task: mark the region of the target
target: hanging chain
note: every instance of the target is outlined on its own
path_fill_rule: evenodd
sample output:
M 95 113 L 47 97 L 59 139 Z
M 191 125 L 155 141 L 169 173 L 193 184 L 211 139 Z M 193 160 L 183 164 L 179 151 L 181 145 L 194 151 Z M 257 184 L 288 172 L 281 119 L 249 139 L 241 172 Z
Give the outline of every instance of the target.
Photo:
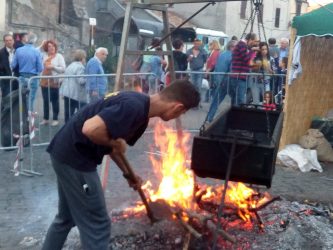
M 255 20 L 257 16 L 258 28 L 258 37 L 261 41 L 260 20 L 261 22 L 262 29 L 263 31 L 264 41 L 267 41 L 267 39 L 264 26 L 263 24 L 262 7 L 262 1 L 258 0 L 252 0 L 251 2 L 251 6 L 254 5 L 253 9 L 252 10 L 251 15 L 247 22 L 241 37 L 242 40 L 246 34 L 246 30 L 247 30 L 250 23 L 251 23 L 250 33 L 254 32 L 253 31 L 253 27 L 255 22 Z
M 267 132 L 266 130 L 267 134 L 267 138 L 270 138 L 271 134 L 271 129 L 269 116 L 269 112 L 267 111 L 265 112 L 266 116 L 266 120 Z
M 246 36 L 246 31 L 251 21 L 252 24 L 253 15 L 254 17 L 254 10 L 252 10 L 251 15 L 247 22 L 241 37 L 241 39 L 244 38 L 245 34 Z
M 262 22 L 262 29 L 263 29 L 264 40 L 267 41 L 267 38 L 266 38 L 265 28 L 263 22 Z M 263 20 L 262 20 L 263 21 Z
M 256 10 L 254 9 L 251 16 L 251 26 L 250 33 L 254 32 L 253 31 L 253 27 L 255 22 L 256 13 Z
M 258 26 L 258 37 L 261 42 L 260 26 L 260 21 L 262 21 L 261 18 L 261 13 L 260 9 L 256 9 L 257 22 Z

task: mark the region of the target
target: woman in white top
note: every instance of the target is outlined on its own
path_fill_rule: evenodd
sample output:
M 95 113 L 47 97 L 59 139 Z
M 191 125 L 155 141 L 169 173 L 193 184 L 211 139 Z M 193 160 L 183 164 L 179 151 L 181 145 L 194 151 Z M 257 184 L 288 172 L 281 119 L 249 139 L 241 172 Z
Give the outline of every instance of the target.
M 52 102 L 53 120 L 50 126 L 56 126 L 60 123 L 58 122 L 59 106 L 59 92 L 60 82 L 58 78 L 50 78 L 46 79 L 41 79 L 40 83 L 42 92 L 43 100 L 43 109 L 44 113 L 43 120 L 40 125 L 45 125 L 49 123 L 49 103 Z M 49 40 L 43 43 L 43 50 L 47 53 L 44 53 L 43 57 L 44 69 L 41 76 L 55 76 L 64 73 L 66 67 L 64 58 L 61 54 L 57 53 L 57 44 L 53 40 Z
M 86 77 L 79 77 L 79 76 L 84 74 L 85 70 L 86 56 L 86 52 L 79 49 L 74 52 L 74 61 L 67 67 L 65 71 L 65 75 L 77 75 L 78 77 L 74 77 L 64 78 L 60 90 L 60 95 L 64 97 L 65 121 L 66 123 L 72 115 L 73 116 L 74 112 L 82 107 L 88 103 L 87 101 L 86 82 Z

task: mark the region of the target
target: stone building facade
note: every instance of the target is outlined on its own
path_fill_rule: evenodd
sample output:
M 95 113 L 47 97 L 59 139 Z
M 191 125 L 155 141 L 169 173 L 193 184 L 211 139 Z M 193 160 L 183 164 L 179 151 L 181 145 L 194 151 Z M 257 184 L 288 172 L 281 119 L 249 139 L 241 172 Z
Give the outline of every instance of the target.
M 66 61 L 70 61 L 70 54 L 74 49 L 79 48 L 89 49 L 91 44 L 91 37 L 94 36 L 95 46 L 112 47 L 112 28 L 115 21 L 124 16 L 126 1 L 118 0 L 97 0 L 95 1 L 87 0 L 3 0 L 0 3 L 0 34 L 2 38 L 3 33 L 11 32 L 15 34 L 18 33 L 31 31 L 37 34 L 39 43 L 44 40 L 51 39 L 58 41 L 59 47 L 59 52 L 65 55 Z M 151 12 L 139 9 L 134 11 L 133 16 L 140 19 L 158 22 L 159 21 Z M 97 18 L 97 25 L 92 32 L 89 22 L 89 18 Z M 3 46 L 1 38 L 0 46 Z
M 229 36 L 235 35 L 240 38 L 244 32 L 246 33 L 250 31 L 250 24 L 246 30 L 245 28 L 253 8 L 252 0 L 244 1 L 218 2 L 214 5 L 209 6 L 192 20 L 192 23 L 198 27 L 203 28 L 216 30 L 225 32 Z M 307 5 L 307 1 L 301 0 L 264 0 L 263 3 L 262 20 L 267 38 L 272 37 L 279 38 L 289 36 L 290 21 L 291 21 L 296 12 L 296 6 L 301 14 L 306 12 Z M 177 13 L 177 14 L 186 18 L 190 16 L 197 10 L 198 10 L 206 4 L 205 2 L 201 3 L 192 4 L 190 9 L 187 4 L 175 4 L 172 10 Z M 258 33 L 258 24 L 256 19 L 253 30 L 256 33 Z M 261 36 L 263 32 L 261 28 Z
M 5 5 L 1 9 L 4 15 L 1 16 L 3 20 L 0 20 L 0 30 L 1 34 L 9 32 L 16 34 L 23 32 L 33 32 L 37 34 L 38 38 L 38 43 L 47 39 L 53 39 L 57 41 L 59 45 L 59 52 L 60 52 L 68 56 L 74 48 L 86 48 L 89 44 L 89 15 L 84 1 L 76 0 L 45 0 L 41 1 L 37 0 L 7 0 L 5 1 L 0 1 Z

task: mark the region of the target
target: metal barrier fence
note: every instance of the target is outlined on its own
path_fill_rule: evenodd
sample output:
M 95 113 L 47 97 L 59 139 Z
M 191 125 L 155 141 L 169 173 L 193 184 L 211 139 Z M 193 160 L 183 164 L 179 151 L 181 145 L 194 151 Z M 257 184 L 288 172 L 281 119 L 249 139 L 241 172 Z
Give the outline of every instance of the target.
M 23 79 L 22 77 L 0 77 L 1 89 L 2 91 L 4 86 L 10 86 L 10 91 L 5 91 L 6 96 L 0 94 L 0 106 L 1 110 L 0 123 L 0 144 L 1 153 L 9 155 L 13 155 L 7 151 L 14 150 L 18 150 L 13 162 L 15 174 L 32 175 L 42 175 L 34 170 L 35 160 L 35 153 L 34 148 L 48 145 L 55 134 L 65 122 L 65 114 L 69 117 L 77 110 L 89 102 L 89 93 L 79 100 L 77 94 L 67 91 L 63 97 L 61 85 L 70 79 L 74 79 L 82 92 L 86 93 L 85 86 L 87 79 L 93 79 L 93 81 L 104 78 L 108 84 L 105 93 L 114 92 L 115 74 L 105 74 L 103 75 L 69 75 L 47 76 L 35 76 Z M 155 75 L 147 72 L 142 74 L 124 74 L 124 86 L 123 90 L 130 90 L 143 91 L 150 95 L 160 90 Z M 17 83 L 14 91 L 14 81 Z M 43 121 L 48 119 L 48 122 Z
M 244 103 L 260 105 L 263 104 L 264 92 L 270 90 L 274 102 L 277 104 L 278 108 L 281 108 L 283 100 L 282 89 L 286 79 L 286 76 L 282 74 L 266 74 L 252 73 L 244 74 L 226 73 L 208 72 L 210 73 L 191 71 L 177 71 L 178 75 L 181 75 L 187 77 L 192 80 L 194 76 L 199 76 L 203 79 L 208 79 L 208 84 L 205 80 L 198 83 L 191 82 L 197 87 L 201 94 L 201 99 L 200 108 L 196 110 L 192 110 L 184 115 L 182 119 L 183 127 L 189 130 L 199 130 L 202 125 L 207 121 L 211 121 L 218 111 L 219 106 L 223 108 L 223 104 L 228 105 L 228 102 L 232 102 L 232 96 L 238 96 L 238 91 L 237 84 L 235 87 L 235 80 L 244 77 L 245 92 Z M 236 99 L 234 105 L 239 105 Z M 234 93 L 232 93 L 232 88 L 234 88 Z
M 89 102 L 89 98 L 94 97 L 85 91 L 85 84 L 88 79 L 95 79 L 92 81 L 103 78 L 108 82 L 108 88 L 105 92 L 113 92 L 116 74 L 106 74 L 104 75 L 82 75 L 35 76 L 28 79 L 25 82 L 20 79 L 13 77 L 0 77 L 0 80 L 8 80 L 12 83 L 20 80 L 19 88 L 17 91 L 16 95 L 7 95 L 7 97 L 1 97 L 1 125 L 3 125 L 3 117 L 6 116 L 6 120 L 8 124 L 5 129 L 0 129 L 1 147 L 2 150 L 18 149 L 15 162 L 14 169 L 17 173 L 28 175 L 41 175 L 41 173 L 36 172 L 34 166 L 37 163 L 35 159 L 35 148 L 48 145 L 55 134 L 71 115 L 77 110 Z M 242 76 L 245 76 L 246 92 L 245 100 L 252 103 L 259 104 L 262 100 L 264 90 L 268 90 L 268 85 L 266 89 L 264 84 L 268 84 L 277 101 L 282 100 L 281 93 L 281 88 L 277 88 L 278 85 L 285 82 L 285 75 L 242 74 L 222 73 L 208 72 L 210 73 L 185 71 L 187 72 L 177 72 L 184 76 L 188 76 L 191 80 L 195 74 L 203 79 L 204 77 L 209 79 L 209 83 L 197 85 L 199 91 L 201 92 L 202 100 L 199 108 L 191 110 L 181 117 L 183 129 L 188 131 L 197 132 L 210 115 L 212 119 L 217 111 L 217 108 L 224 99 L 231 94 L 231 86 L 233 79 L 238 79 Z M 149 73 L 141 74 L 124 74 L 124 79 L 123 90 L 134 90 L 141 91 L 151 94 L 158 92 L 162 87 L 160 82 L 154 75 Z M 63 93 L 64 82 L 69 80 L 75 80 L 82 88 L 83 95 L 80 100 L 70 95 Z M 4 136 L 10 137 L 9 142 L 4 145 L 3 140 Z M 248 98 L 252 91 L 255 100 Z M 7 105 L 6 115 L 3 110 L 3 105 Z M 174 122 L 169 122 L 169 125 L 175 128 Z M 30 89 L 30 92 L 25 93 L 25 88 Z M 148 128 L 147 133 L 153 132 Z M 212 111 L 212 107 L 215 107 L 215 111 Z M 17 93 L 24 93 L 19 96 Z M 238 90 L 236 87 L 236 96 Z
M 19 111 L 19 104 L 16 110 L 14 112 L 13 106 L 13 102 L 17 103 L 19 102 L 17 95 L 13 96 L 14 95 L 7 95 L 11 92 L 18 89 L 18 78 L 9 76 L 7 77 L 0 77 L 1 94 L 0 95 L 0 109 L 1 113 L 0 120 L 0 140 L 1 144 L 0 149 L 5 149 L 9 150 L 17 148 L 15 139 L 12 135 L 13 135 L 15 129 L 16 134 L 19 134 L 19 126 L 20 119 L 17 115 L 17 111 Z M 16 118 L 16 122 L 13 122 L 14 118 Z M 7 133 L 3 133 L 4 130 Z M 16 126 L 16 129 L 13 127 Z
M 231 73 L 209 72 L 187 71 L 177 71 L 177 73 L 183 76 L 186 75 L 198 89 L 202 92 L 206 91 L 209 95 L 201 97 L 208 97 L 203 101 L 206 101 L 212 97 L 217 89 L 220 87 L 229 95 L 231 94 L 230 87 L 232 80 L 238 80 L 242 79 L 245 83 L 245 87 L 247 91 L 245 93 L 245 103 L 260 104 L 263 102 L 263 96 L 266 91 L 270 92 L 274 98 L 274 102 L 277 104 L 282 104 L 282 95 L 283 85 L 285 84 L 286 76 L 285 74 L 273 74 L 251 73 Z M 205 79 L 206 79 L 208 85 L 205 85 Z M 195 80 L 199 79 L 198 82 Z M 236 87 L 236 91 L 238 90 Z M 237 95 L 237 91 L 235 94 Z

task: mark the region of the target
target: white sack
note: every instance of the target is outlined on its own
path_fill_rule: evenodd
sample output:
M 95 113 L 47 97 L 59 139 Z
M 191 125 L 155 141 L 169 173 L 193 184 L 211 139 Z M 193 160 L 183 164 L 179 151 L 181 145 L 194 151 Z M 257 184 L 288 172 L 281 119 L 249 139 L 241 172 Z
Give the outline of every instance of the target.
M 323 171 L 322 168 L 317 159 L 317 154 L 316 150 L 305 149 L 300 146 L 300 145 L 295 144 L 292 144 L 288 145 L 282 150 L 277 154 L 278 159 L 282 162 L 282 164 L 288 167 L 295 169 L 299 168 L 302 172 L 308 172 L 312 170 L 312 169 L 321 172 Z

